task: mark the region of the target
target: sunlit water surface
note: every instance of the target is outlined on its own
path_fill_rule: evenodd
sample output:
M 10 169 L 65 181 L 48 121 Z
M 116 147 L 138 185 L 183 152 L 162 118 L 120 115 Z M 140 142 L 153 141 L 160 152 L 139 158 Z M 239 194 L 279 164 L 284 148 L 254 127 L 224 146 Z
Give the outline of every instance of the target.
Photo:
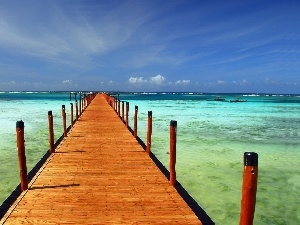
M 300 224 L 300 204 L 299 200 L 300 192 L 300 96 L 232 95 L 221 95 L 228 100 L 238 97 L 248 101 L 239 103 L 212 101 L 215 95 L 195 94 L 119 94 L 120 99 L 130 103 L 130 126 L 133 127 L 134 106 L 138 105 L 138 134 L 142 140 L 146 141 L 147 121 L 148 110 L 153 112 L 153 122 L 152 151 L 167 168 L 169 160 L 169 129 L 170 120 L 177 120 L 177 179 L 212 219 L 217 224 L 238 224 L 239 220 L 243 167 L 243 153 L 251 151 L 259 153 L 259 174 L 255 218 L 254 225 L 286 224 L 293 225 Z M 62 131 L 61 105 L 65 104 L 68 112 L 70 104 L 69 95 L 65 93 L 0 93 L 0 202 L 5 200 L 19 182 L 15 127 L 16 121 L 23 119 L 25 126 L 26 153 L 29 171 L 46 152 L 49 148 L 48 139 L 48 125 L 47 114 L 48 110 L 53 110 L 55 129 L 55 139 L 60 138 Z

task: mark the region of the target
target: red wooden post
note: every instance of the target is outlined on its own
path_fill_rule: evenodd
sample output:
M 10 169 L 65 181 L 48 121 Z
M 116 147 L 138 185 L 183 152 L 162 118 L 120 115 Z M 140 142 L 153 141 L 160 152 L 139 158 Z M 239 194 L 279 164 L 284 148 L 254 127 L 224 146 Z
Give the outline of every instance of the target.
M 146 150 L 147 154 L 149 154 L 150 156 L 151 148 L 151 143 L 152 127 L 152 111 L 148 111 L 148 123 L 147 138 L 147 143 Z
M 62 105 L 62 111 L 63 125 L 63 129 L 64 137 L 68 136 L 67 135 L 66 124 L 66 118 L 65 105 Z
M 128 128 L 129 127 L 129 123 L 128 119 L 129 115 L 129 102 L 126 102 L 126 127 Z
M 256 198 L 257 185 L 258 171 L 258 154 L 254 152 L 245 152 L 244 155 L 244 172 L 243 176 L 242 195 L 241 206 L 240 221 L 240 225 L 253 225 L 254 214 L 255 210 Z
M 55 152 L 54 143 L 54 137 L 53 122 L 53 118 L 52 111 L 48 111 L 48 115 L 49 131 L 49 140 L 50 148 L 50 152 L 53 153 Z
M 20 171 L 21 187 L 22 191 L 24 191 L 28 189 L 28 182 L 27 171 L 26 158 L 25 151 L 24 128 L 24 123 L 21 119 L 21 121 L 17 121 L 16 126 L 17 141 L 18 153 L 19 165 Z
M 77 99 L 75 104 L 76 116 L 76 121 L 78 121 L 78 116 L 79 118 L 78 111 L 78 104 Z
M 70 114 L 71 126 L 72 128 L 74 124 L 73 115 L 73 103 L 70 103 L 71 107 Z
M 112 95 L 111 97 L 112 101 L 111 99 L 112 104 L 112 108 L 114 109 L 115 112 L 115 99 Z
M 86 103 L 87 99 L 86 94 L 84 94 L 83 103 L 83 107 L 84 111 L 87 105 Z
M 118 98 L 118 115 L 120 118 L 120 100 Z
M 82 101 L 81 92 L 79 95 L 79 115 L 81 115 L 82 109 Z
M 137 138 L 137 118 L 138 110 L 138 106 L 135 106 L 134 121 L 134 137 Z
M 175 186 L 176 182 L 176 172 L 175 168 L 176 160 L 176 137 L 177 121 L 171 120 L 170 123 L 170 184 L 174 186 Z
M 122 101 L 122 122 L 124 122 L 124 101 Z
M 90 104 L 93 94 L 92 92 L 92 94 L 88 94 L 87 97 L 87 105 L 85 106 L 88 106 Z

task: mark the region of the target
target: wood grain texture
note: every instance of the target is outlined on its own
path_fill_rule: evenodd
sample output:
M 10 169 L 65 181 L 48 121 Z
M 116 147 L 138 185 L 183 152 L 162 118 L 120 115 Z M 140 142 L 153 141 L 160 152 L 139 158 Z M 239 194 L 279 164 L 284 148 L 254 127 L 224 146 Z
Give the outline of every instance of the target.
M 102 94 L 98 94 L 87 108 L 62 142 L 33 179 L 29 186 L 28 191 L 24 192 L 3 218 L 0 223 L 17 225 L 22 224 L 144 224 L 201 224 L 198 218 L 149 157 L 119 118 L 112 108 L 106 102 Z

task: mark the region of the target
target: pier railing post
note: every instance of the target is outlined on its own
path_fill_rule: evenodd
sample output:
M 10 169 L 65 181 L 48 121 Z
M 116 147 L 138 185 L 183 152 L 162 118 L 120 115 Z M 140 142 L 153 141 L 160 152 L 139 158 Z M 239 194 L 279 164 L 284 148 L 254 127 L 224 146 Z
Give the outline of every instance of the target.
M 176 137 L 177 121 L 171 120 L 170 123 L 170 184 L 174 186 L 175 186 L 176 182 L 176 171 L 175 167 L 176 161 Z
M 71 108 L 70 109 L 70 118 L 71 122 L 70 120 L 71 124 L 71 126 L 72 128 L 74 124 L 73 115 L 73 103 L 70 103 Z
M 87 99 L 86 94 L 84 94 L 83 103 L 83 109 L 84 111 L 87 105 L 87 102 L 86 104 Z
M 66 124 L 66 118 L 65 105 L 62 105 L 62 111 L 63 125 L 63 129 L 64 137 L 68 136 L 67 135 Z
M 241 206 L 240 221 L 240 225 L 252 225 L 253 223 L 255 209 L 256 199 L 257 184 L 258 172 L 258 154 L 254 152 L 245 152 L 244 155 L 244 171 L 243 176 L 242 195 Z
M 78 116 L 79 118 L 78 113 L 78 104 L 77 99 L 75 104 L 76 116 L 76 121 L 78 121 Z
M 134 121 L 134 137 L 137 138 L 137 120 L 138 110 L 138 106 L 135 106 Z
M 82 105 L 82 100 L 81 93 L 79 93 L 79 115 L 81 115 L 81 113 L 82 107 L 81 109 Z
M 53 153 L 55 152 L 54 143 L 54 137 L 53 122 L 53 118 L 52 111 L 48 111 L 48 116 L 49 132 L 49 138 L 50 152 Z
M 121 112 L 120 107 L 120 100 L 118 98 L 118 115 L 120 118 L 120 110 Z
M 27 169 L 26 160 L 25 149 L 24 130 L 24 123 L 21 119 L 21 121 L 17 121 L 16 125 L 17 143 L 18 151 L 18 155 L 20 171 L 21 187 L 22 191 L 24 191 L 28 189 L 28 182 Z
M 116 97 L 112 96 L 112 106 L 115 112 L 116 112 L 116 103 L 115 98 Z
M 129 114 L 129 102 L 126 102 L 126 126 L 128 129 L 129 125 L 129 120 L 128 122 Z
M 124 122 L 124 101 L 122 101 L 122 122 Z
M 151 148 L 151 143 L 152 127 L 152 111 L 148 111 L 148 122 L 147 137 L 147 143 L 146 150 L 147 154 L 149 154 L 150 156 Z

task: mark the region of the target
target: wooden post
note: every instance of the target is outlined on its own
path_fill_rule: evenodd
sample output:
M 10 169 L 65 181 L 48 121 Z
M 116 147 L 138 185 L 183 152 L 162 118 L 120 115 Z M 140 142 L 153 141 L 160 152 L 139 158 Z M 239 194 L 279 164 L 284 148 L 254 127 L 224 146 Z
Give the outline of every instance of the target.
M 176 137 L 177 121 L 171 120 L 170 123 L 170 184 L 174 186 L 175 186 L 176 182 L 176 172 L 175 168 L 176 160 Z
M 82 113 L 85 109 L 85 94 L 83 94 L 82 103 Z
M 63 123 L 63 127 L 64 137 L 67 137 L 66 122 L 66 118 L 65 105 L 62 105 L 62 113 Z
M 152 111 L 148 111 L 148 123 L 147 138 L 147 142 L 146 151 L 148 155 L 150 155 L 151 149 L 151 143 L 152 127 Z
M 115 112 L 115 99 L 112 95 L 111 97 L 111 101 L 112 107 L 114 110 Z
M 70 93 L 70 102 L 71 100 L 71 91 Z
M 78 116 L 79 118 L 78 113 L 78 104 L 77 99 L 75 104 L 76 116 L 76 121 L 78 121 Z
M 79 96 L 79 115 L 81 115 L 81 110 L 82 104 L 81 100 L 82 102 L 81 93 L 80 91 Z
M 120 100 L 118 98 L 118 115 L 120 118 L 121 113 L 120 115 Z
M 86 94 L 84 94 L 83 103 L 83 109 L 85 109 L 87 104 L 86 103 Z
M 28 182 L 27 171 L 26 158 L 25 151 L 24 128 L 24 123 L 22 120 L 16 122 L 16 130 L 17 138 L 18 156 L 20 172 L 21 186 L 22 191 L 24 191 L 28 189 Z
M 122 101 L 122 122 L 124 122 L 124 101 Z
M 75 101 L 77 101 L 77 93 L 74 93 L 75 97 Z
M 138 110 L 138 106 L 135 106 L 134 121 L 134 137 L 137 138 L 137 118 Z
M 243 176 L 242 195 L 241 206 L 240 221 L 240 225 L 252 225 L 253 223 L 255 209 L 256 199 L 257 184 L 258 172 L 258 154 L 254 152 L 245 152 L 244 155 L 244 172 Z
M 126 127 L 128 128 L 129 127 L 129 123 L 128 119 L 129 115 L 129 102 L 126 102 Z
M 52 111 L 48 111 L 48 115 L 49 131 L 49 140 L 50 148 L 50 152 L 53 153 L 55 152 L 54 143 L 54 137 L 53 122 L 53 118 Z
M 74 124 L 73 115 L 73 103 L 70 103 L 71 107 L 70 114 L 71 126 L 72 128 Z

